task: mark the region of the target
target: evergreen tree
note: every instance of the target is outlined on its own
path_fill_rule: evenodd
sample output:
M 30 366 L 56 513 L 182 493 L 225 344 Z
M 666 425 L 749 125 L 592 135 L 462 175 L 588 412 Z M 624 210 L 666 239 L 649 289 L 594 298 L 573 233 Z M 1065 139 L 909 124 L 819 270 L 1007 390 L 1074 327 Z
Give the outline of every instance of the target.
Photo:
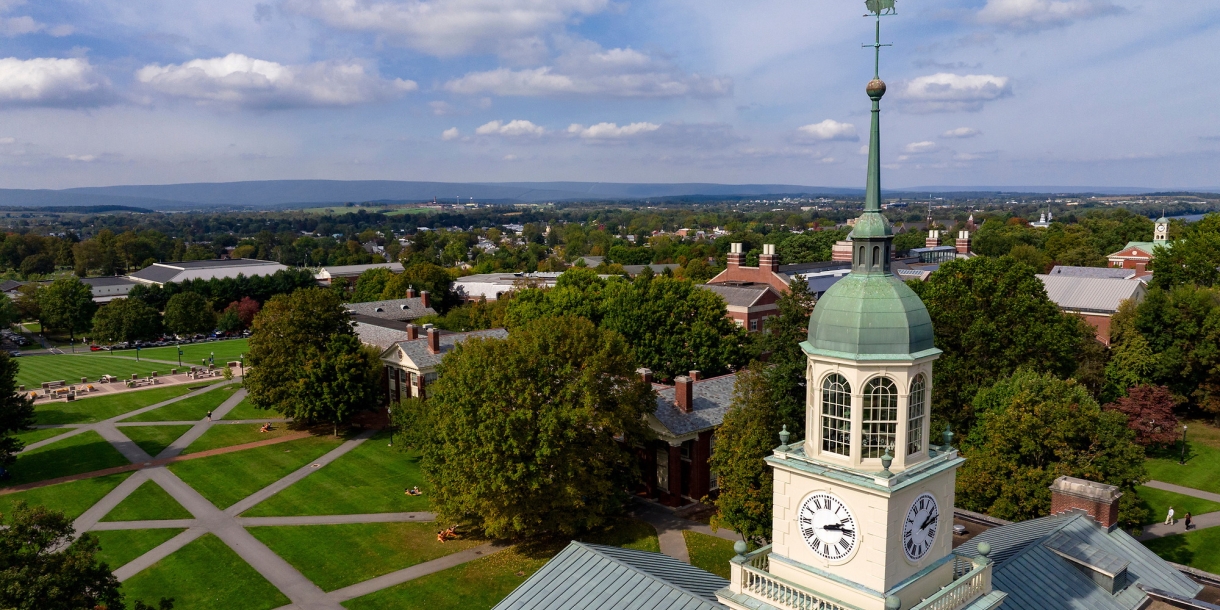
M 24 443 L 14 435 L 18 432 L 28 430 L 34 422 L 34 411 L 33 400 L 24 392 L 18 392 L 17 376 L 20 364 L 6 352 L 0 351 L 0 466 L 9 466 L 16 460 L 16 456 L 24 447 Z
M 733 402 L 722 423 L 715 433 L 715 445 L 709 464 L 716 475 L 720 492 L 714 503 L 718 511 L 712 522 L 713 527 L 727 526 L 738 532 L 746 539 L 760 545 L 771 539 L 773 492 L 773 476 L 764 459 L 779 444 L 777 434 L 780 429 L 780 416 L 771 403 L 772 390 L 767 381 L 767 372 L 761 365 L 755 364 L 739 373 L 735 385 Z

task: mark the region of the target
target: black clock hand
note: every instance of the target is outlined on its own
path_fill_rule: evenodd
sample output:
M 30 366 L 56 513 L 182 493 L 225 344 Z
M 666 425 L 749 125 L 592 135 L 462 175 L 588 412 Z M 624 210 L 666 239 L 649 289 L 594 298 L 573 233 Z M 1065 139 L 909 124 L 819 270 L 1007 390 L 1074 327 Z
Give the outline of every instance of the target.
M 843 526 L 840 524 L 828 524 L 830 525 L 823 526 L 822 529 L 828 531 L 842 531 Z
M 926 529 L 934 520 L 933 515 L 929 514 L 929 515 L 920 527 L 921 530 Z

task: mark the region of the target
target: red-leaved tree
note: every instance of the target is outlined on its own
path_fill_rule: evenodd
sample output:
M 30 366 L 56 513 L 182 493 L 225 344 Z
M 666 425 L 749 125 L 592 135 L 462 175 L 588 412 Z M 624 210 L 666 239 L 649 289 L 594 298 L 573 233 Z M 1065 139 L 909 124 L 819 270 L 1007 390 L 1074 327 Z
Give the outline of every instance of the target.
M 225 312 L 235 312 L 242 325 L 243 328 L 249 328 L 261 308 L 257 301 L 249 297 L 244 297 L 239 301 L 232 302 L 226 307 Z
M 1141 385 L 1128 389 L 1128 395 L 1108 404 L 1103 408 L 1124 413 L 1128 419 L 1128 427 L 1136 433 L 1136 442 L 1143 446 L 1171 444 L 1176 441 L 1178 432 L 1178 420 L 1173 411 L 1176 402 L 1168 388 L 1164 386 Z

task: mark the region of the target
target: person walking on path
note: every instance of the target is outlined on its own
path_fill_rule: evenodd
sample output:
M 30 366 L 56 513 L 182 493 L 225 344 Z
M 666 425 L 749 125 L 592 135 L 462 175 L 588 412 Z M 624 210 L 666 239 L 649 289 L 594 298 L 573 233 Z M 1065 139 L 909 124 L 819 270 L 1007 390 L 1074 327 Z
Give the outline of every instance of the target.
M 212 421 L 212 412 L 210 409 L 207 413 L 207 421 Z
M 1171 506 L 1168 510 L 1167 516 L 1165 520 L 1164 524 L 1171 525 L 1175 524 L 1174 515 L 1174 510 Z
M 1186 512 L 1184 519 L 1185 530 L 1188 531 L 1191 529 L 1192 523 L 1192 516 L 1190 512 Z

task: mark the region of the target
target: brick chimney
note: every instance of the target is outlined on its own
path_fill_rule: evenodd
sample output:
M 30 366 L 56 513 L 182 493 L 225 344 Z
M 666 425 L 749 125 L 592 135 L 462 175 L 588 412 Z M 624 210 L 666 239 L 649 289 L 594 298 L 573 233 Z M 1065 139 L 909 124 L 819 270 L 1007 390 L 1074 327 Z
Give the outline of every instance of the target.
M 419 295 L 421 301 L 421 305 L 424 309 L 430 307 L 430 296 L 428 291 L 421 291 Z
M 763 252 L 760 256 L 759 263 L 760 268 L 767 271 L 775 272 L 779 272 L 779 260 L 776 254 L 776 249 L 774 244 L 763 244 Z
M 940 244 L 941 231 L 937 230 L 930 230 L 925 240 L 925 247 L 930 248 L 939 246 Z
M 419 327 L 411 322 L 406 325 L 407 340 L 415 340 L 419 338 Z
M 959 231 L 955 242 L 957 251 L 960 254 L 968 254 L 970 251 L 971 240 L 969 231 Z
M 701 371 L 697 370 L 691 370 L 688 375 L 692 381 L 699 381 L 703 379 Z
M 417 295 L 415 290 L 413 287 L 409 287 L 406 292 L 406 298 L 416 298 Z
M 1123 494 L 1114 486 L 1073 477 L 1061 476 L 1050 487 L 1052 498 L 1051 515 L 1060 514 L 1073 510 L 1082 510 L 1104 527 L 1112 530 L 1118 523 L 1119 500 Z
M 644 383 L 651 385 L 653 382 L 653 374 L 651 370 L 647 368 L 640 368 L 635 371 L 639 374 Z
M 727 267 L 731 269 L 743 266 L 745 258 L 742 243 L 731 243 L 730 247 L 730 251 L 727 256 Z
M 429 352 L 433 354 L 440 354 L 440 333 L 439 329 L 433 327 L 427 329 L 427 339 Z
M 832 260 L 838 262 L 853 262 L 852 240 L 842 240 L 837 242 L 836 242 L 832 248 Z
M 683 413 L 691 413 L 693 410 L 693 380 L 687 376 L 679 376 L 675 378 L 675 404 Z

